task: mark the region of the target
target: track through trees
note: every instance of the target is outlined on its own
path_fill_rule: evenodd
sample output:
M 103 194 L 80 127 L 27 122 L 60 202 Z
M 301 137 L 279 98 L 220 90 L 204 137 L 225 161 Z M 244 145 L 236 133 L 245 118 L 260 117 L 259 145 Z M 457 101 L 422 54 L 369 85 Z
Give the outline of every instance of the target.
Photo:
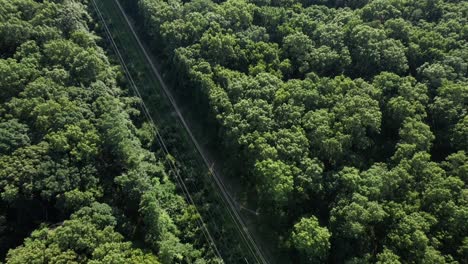
M 187 124 L 177 104 L 170 91 L 164 82 L 155 65 L 135 31 L 132 25 L 118 1 L 104 0 L 98 3 L 93 1 L 98 15 L 126 73 L 128 80 L 136 93 L 142 100 L 142 109 L 150 121 L 165 127 L 172 127 L 181 139 L 177 146 L 183 144 L 183 151 L 173 146 L 169 151 L 163 141 L 165 131 L 160 131 L 156 128 L 158 140 L 165 151 L 166 156 L 173 156 L 180 166 L 171 168 L 180 186 L 183 190 L 188 201 L 200 208 L 200 214 L 207 222 L 202 221 L 201 226 L 206 229 L 206 236 L 216 253 L 221 255 L 227 263 L 237 263 L 241 261 L 247 263 L 268 263 L 239 213 L 241 209 L 232 197 L 209 160 Z M 200 197 L 199 192 L 209 193 L 211 196 L 207 202 L 207 197 Z M 205 208 L 207 203 L 212 205 L 210 209 Z M 193 183 L 201 179 L 202 183 Z M 174 110 L 174 115 L 168 110 Z M 237 248 L 233 253 L 232 248 Z

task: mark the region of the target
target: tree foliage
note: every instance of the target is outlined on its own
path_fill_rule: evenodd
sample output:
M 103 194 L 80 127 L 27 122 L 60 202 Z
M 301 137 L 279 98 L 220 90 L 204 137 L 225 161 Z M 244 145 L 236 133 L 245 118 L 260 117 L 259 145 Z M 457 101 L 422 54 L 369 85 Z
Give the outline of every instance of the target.
M 66 0 L 62 1 L 0 0 L 0 238 L 0 256 L 7 263 L 202 263 L 216 260 L 209 251 L 209 245 L 204 242 L 202 233 L 198 226 L 199 216 L 182 198 L 169 178 L 162 160 L 154 151 L 159 151 L 153 144 L 152 130 L 134 106 L 139 100 L 129 96 L 123 85 L 120 69 L 112 63 L 104 50 L 107 44 L 93 32 L 101 30 L 88 12 L 87 1 Z
M 202 110 L 211 123 L 216 118 L 221 144 L 229 157 L 233 176 L 241 176 L 250 194 L 253 190 L 259 199 L 261 218 L 259 225 L 269 225 L 277 244 L 295 261 L 306 263 L 317 261 L 336 263 L 460 263 L 466 262 L 466 215 L 467 92 L 466 14 L 468 6 L 465 1 L 392 0 L 354 1 L 224 1 L 194 0 L 190 1 L 140 0 L 136 4 L 132 1 L 123 1 L 129 6 L 136 7 L 135 19 L 149 36 L 149 42 L 164 60 L 168 76 L 178 79 L 174 84 L 180 93 L 191 99 L 187 104 Z

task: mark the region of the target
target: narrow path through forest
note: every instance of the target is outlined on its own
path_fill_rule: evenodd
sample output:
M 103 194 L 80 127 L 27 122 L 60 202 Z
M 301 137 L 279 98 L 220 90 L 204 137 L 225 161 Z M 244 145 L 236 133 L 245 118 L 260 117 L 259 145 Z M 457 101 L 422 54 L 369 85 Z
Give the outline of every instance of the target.
M 131 34 L 145 58 L 145 62 L 149 65 L 152 73 L 156 78 L 159 83 L 159 87 L 162 89 L 167 100 L 169 100 L 170 104 L 175 112 L 178 119 L 188 135 L 190 139 L 209 171 L 215 184 L 222 195 L 229 208 L 230 213 L 234 220 L 240 228 L 238 229 L 241 236 L 249 246 L 258 263 L 273 263 L 273 258 L 264 253 L 266 245 L 265 241 L 261 241 L 255 226 L 251 224 L 247 225 L 245 219 L 243 219 L 240 213 L 241 207 L 233 198 L 218 170 L 202 145 L 198 141 L 194 135 L 182 112 L 170 90 L 164 81 L 151 55 L 148 53 L 147 49 L 140 39 L 131 22 L 118 0 L 114 0 L 115 5 L 117 6 L 121 16 L 125 20 L 126 24 L 124 28 L 120 28 L 121 33 L 128 31 L 124 34 Z M 257 245 L 260 244 L 261 248 Z

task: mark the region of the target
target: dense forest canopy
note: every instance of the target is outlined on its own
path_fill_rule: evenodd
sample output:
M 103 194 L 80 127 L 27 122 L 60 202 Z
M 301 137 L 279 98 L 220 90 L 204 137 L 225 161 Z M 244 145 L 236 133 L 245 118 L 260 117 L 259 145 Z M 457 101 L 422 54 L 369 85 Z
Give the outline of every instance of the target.
M 186 0 L 125 0 L 124 2 L 152 46 L 155 55 L 164 59 L 168 75 L 181 96 L 189 99 L 209 119 L 216 119 L 220 144 L 237 166 L 232 166 L 233 175 L 241 175 L 246 187 L 255 190 L 260 212 L 259 226 L 276 238 L 276 246 L 286 253 L 292 263 L 466 263 L 468 259 L 468 193 L 466 188 L 468 168 L 468 22 L 468 2 L 459 0 L 370 0 L 352 1 L 318 0 Z
M 257 225 L 281 255 L 291 263 L 468 263 L 468 32 L 468 2 L 460 0 L 183 0 L 121 0 L 157 57 L 162 60 L 166 76 L 179 96 L 201 113 L 203 124 L 216 124 L 205 129 L 215 136 L 232 177 L 240 177 L 246 194 L 258 207 Z M 123 73 L 111 56 L 100 25 L 95 22 L 88 0 L 0 0 L 0 261 L 11 263 L 220 263 L 204 238 L 197 210 L 183 199 L 167 168 L 169 161 L 155 143 L 154 127 L 146 121 L 139 108 L 140 100 L 130 95 Z
M 176 188 L 165 169 L 165 161 L 154 150 L 152 129 L 139 114 L 138 99 L 130 96 L 120 87 L 125 84 L 121 70 L 109 59 L 101 46 L 106 43 L 93 32 L 100 30 L 88 12 L 87 1 L 59 0 L 42 1 L 24 0 L 0 0 L 0 258 L 8 263 L 213 263 L 217 261 L 209 251 L 198 224 L 198 213 L 176 193 Z

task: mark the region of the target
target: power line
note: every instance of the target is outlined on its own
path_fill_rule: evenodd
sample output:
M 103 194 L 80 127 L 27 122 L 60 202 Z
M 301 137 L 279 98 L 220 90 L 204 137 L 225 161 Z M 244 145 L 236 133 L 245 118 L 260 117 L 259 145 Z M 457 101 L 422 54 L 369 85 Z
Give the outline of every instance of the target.
M 144 114 L 151 124 L 153 131 L 157 138 L 158 142 L 160 146 L 163 150 L 167 159 L 170 155 L 170 154 L 165 143 L 156 126 L 154 121 L 149 112 L 133 79 L 117 46 L 106 23 L 104 18 L 95 0 L 92 0 L 93 4 L 98 15 L 102 22 L 105 29 L 107 35 L 112 44 L 113 48 L 117 55 L 126 75 L 128 80 L 130 81 L 130 85 L 134 91 L 140 99 L 140 103 L 143 110 Z M 199 218 L 202 227 L 202 231 L 210 246 L 216 255 L 222 260 L 222 257 L 207 227 L 203 218 L 195 204 L 193 199 L 190 194 L 183 180 L 174 164 L 172 160 L 168 160 L 169 165 L 176 176 L 176 178 L 182 188 L 189 203 L 193 205 L 199 216 Z
M 231 210 L 227 210 L 233 219 L 239 232 L 244 240 L 246 241 L 250 251 L 259 263 L 268 263 L 264 257 L 263 254 L 256 244 L 249 231 L 239 214 L 235 206 L 232 198 L 226 188 L 224 184 L 219 178 L 215 170 L 209 169 L 211 175 L 222 194 L 223 201 L 227 203 Z M 208 160 L 204 154 L 198 142 L 191 131 L 181 113 L 172 95 L 166 86 L 162 78 L 142 43 L 134 30 L 132 25 L 118 0 L 114 0 L 131 30 L 134 37 L 145 56 L 147 61 L 158 79 L 164 92 L 178 115 L 179 119 L 203 160 L 206 166 L 210 168 Z

